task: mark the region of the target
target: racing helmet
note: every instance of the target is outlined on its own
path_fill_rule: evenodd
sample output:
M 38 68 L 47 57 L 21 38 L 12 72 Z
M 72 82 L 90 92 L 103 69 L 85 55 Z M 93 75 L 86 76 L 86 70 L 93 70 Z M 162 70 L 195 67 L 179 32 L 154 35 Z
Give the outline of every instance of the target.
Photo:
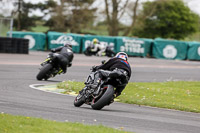
M 99 40 L 95 38 L 94 38 L 92 42 L 93 45 L 94 43 L 94 45 L 99 43 Z
M 128 55 L 124 52 L 118 52 L 115 57 L 118 58 L 120 58 L 124 60 L 128 61 Z

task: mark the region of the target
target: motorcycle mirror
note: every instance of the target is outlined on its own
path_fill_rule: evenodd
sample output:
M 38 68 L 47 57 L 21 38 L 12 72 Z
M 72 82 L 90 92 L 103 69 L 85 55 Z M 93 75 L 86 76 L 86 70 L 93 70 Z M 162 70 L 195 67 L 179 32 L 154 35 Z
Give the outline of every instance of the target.
M 102 60 L 101 63 L 104 64 L 105 64 L 106 60 Z

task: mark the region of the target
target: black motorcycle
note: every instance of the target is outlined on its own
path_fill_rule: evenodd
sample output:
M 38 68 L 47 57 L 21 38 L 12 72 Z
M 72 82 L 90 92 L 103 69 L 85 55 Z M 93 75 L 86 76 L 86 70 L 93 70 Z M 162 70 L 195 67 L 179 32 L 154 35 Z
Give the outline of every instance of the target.
M 47 57 L 45 61 L 40 64 L 43 67 L 41 67 L 39 72 L 36 77 L 38 81 L 39 80 L 44 80 L 42 79 L 46 80 L 52 77 L 54 77 L 58 74 L 61 74 L 63 71 L 60 66 L 59 64 L 54 57 L 58 55 L 57 53 L 50 53 Z
M 106 49 L 104 53 L 102 53 L 102 57 L 103 56 L 113 57 L 115 54 L 114 50 L 113 52 L 113 47 L 111 46 L 106 46 Z M 89 45 L 84 52 L 85 55 L 88 56 L 97 55 L 97 53 L 99 52 L 99 48 L 97 51 L 93 51 L 91 50 L 93 47 L 93 45 Z
M 115 56 L 115 52 L 113 51 L 113 47 L 109 45 L 106 47 L 105 54 L 106 56 L 110 57 L 114 57 Z
M 89 56 L 96 55 L 99 51 L 99 49 L 96 50 L 98 51 L 92 51 L 93 47 L 93 45 L 89 45 L 85 50 L 83 53 L 87 56 Z
M 85 83 L 85 86 L 79 93 L 76 97 L 74 101 L 74 105 L 75 107 L 79 107 L 84 104 L 91 105 L 92 108 L 96 110 L 100 110 L 105 106 L 109 105 L 114 102 L 114 96 L 116 88 L 124 84 L 121 83 L 121 78 L 124 78 L 122 77 L 118 77 L 114 79 L 108 77 L 100 80 L 98 86 L 95 88 L 92 87 L 95 79 L 96 74 L 98 74 L 98 71 L 95 71 L 93 68 L 87 79 Z

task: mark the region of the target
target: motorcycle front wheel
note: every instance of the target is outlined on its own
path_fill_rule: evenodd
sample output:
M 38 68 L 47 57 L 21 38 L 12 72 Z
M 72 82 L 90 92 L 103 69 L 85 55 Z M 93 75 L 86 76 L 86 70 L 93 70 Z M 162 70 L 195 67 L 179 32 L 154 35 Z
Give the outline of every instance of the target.
M 84 96 L 83 95 L 79 93 L 76 97 L 74 101 L 74 105 L 75 107 L 79 107 L 84 104 Z
M 92 56 L 92 53 L 87 50 L 83 52 L 85 53 L 84 54 L 87 56 Z
M 37 75 L 37 77 L 36 75 L 37 80 L 42 80 L 43 79 L 47 80 L 49 78 L 49 74 L 51 70 L 53 67 L 51 64 L 45 64 L 41 69 Z

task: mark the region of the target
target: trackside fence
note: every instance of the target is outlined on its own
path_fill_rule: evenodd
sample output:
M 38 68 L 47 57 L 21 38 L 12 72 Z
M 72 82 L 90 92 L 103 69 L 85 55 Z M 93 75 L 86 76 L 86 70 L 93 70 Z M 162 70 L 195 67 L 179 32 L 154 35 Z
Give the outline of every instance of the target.
M 109 45 L 113 47 L 114 52 L 125 51 L 129 56 L 146 57 L 151 57 L 161 59 L 168 59 L 172 60 L 176 59 L 181 60 L 200 60 L 200 42 L 189 42 L 174 40 L 170 40 L 159 38 L 154 39 L 138 38 L 132 37 L 116 36 L 112 37 L 108 36 L 101 36 L 91 35 L 79 34 L 65 33 L 50 31 L 47 34 L 34 32 L 24 32 L 15 31 L 11 34 L 15 38 L 28 39 L 28 50 L 49 50 L 57 47 L 62 46 L 67 43 L 71 43 L 73 52 L 78 53 L 83 53 L 89 44 L 90 45 L 93 39 L 96 38 L 100 41 L 101 44 L 107 46 Z M 9 43 L 14 42 L 14 38 L 13 41 L 5 41 L 5 38 L 0 38 L 1 45 L 0 47 L 0 51 L 4 51 L 2 47 L 5 49 L 15 49 L 20 46 L 17 45 L 12 45 Z M 9 37 L 10 32 L 6 33 Z M 12 50 L 15 51 L 17 50 Z

